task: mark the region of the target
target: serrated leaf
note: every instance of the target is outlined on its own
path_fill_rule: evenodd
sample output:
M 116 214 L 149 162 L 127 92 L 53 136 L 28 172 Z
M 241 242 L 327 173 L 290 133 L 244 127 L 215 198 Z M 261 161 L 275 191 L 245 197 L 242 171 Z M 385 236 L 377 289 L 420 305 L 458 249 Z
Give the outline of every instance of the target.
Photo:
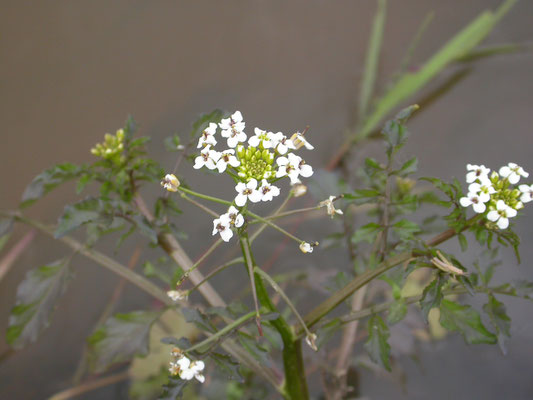
M 389 309 L 389 312 L 387 318 L 388 323 L 392 325 L 400 321 L 406 316 L 407 312 L 407 306 L 403 298 L 400 298 L 394 302 Z
M 405 176 L 411 174 L 417 171 L 418 164 L 418 160 L 415 156 L 402 165 L 400 169 L 397 172 L 398 175 Z
M 376 237 L 383 229 L 379 224 L 375 223 L 369 223 L 356 230 L 353 235 L 351 239 L 352 243 L 356 244 L 360 242 L 365 241 L 369 243 L 373 243 L 375 241 Z
M 368 338 L 364 345 L 364 347 L 367 351 L 371 359 L 376 363 L 391 372 L 390 361 L 390 345 L 388 344 L 389 330 L 385 323 L 379 315 L 374 315 L 369 319 L 368 326 Z
M 14 219 L 12 218 L 1 218 L 0 221 L 0 238 L 8 234 L 12 231 Z
M 185 318 L 186 322 L 195 324 L 198 328 L 204 331 L 212 332 L 216 331 L 215 327 L 211 323 L 206 315 L 197 309 L 183 307 L 181 310 Z
M 57 227 L 54 233 L 54 238 L 61 238 L 66 234 L 89 222 L 105 222 L 103 221 L 111 222 L 111 217 L 105 214 L 103 204 L 100 199 L 92 198 L 88 198 L 71 205 L 67 205 L 59 219 Z
M 343 196 L 344 199 L 350 200 L 354 200 L 356 204 L 361 204 L 369 202 L 374 202 L 377 198 L 381 196 L 381 192 L 377 190 L 371 189 L 358 189 L 351 193 L 345 193 Z
M 420 303 L 421 311 L 425 321 L 428 322 L 428 315 L 431 309 L 440 307 L 441 302 L 443 298 L 442 289 L 443 285 L 446 283 L 447 279 L 442 273 L 438 273 L 433 281 L 424 289 Z
M 158 400 L 174 400 L 182 398 L 182 392 L 188 381 L 173 377 L 170 377 L 167 385 L 163 386 L 163 391 L 161 395 Z
M 68 261 L 63 259 L 47 265 L 29 271 L 26 276 L 17 289 L 16 303 L 12 310 L 10 315 L 6 337 L 7 342 L 14 348 L 21 348 L 36 340 L 41 331 L 45 329 L 49 324 L 50 318 L 56 306 L 57 301 L 64 292 L 70 277 L 70 270 Z
M 59 185 L 69 180 L 76 178 L 83 172 L 83 168 L 70 163 L 63 163 L 55 166 L 44 171 L 33 179 L 33 180 L 26 188 L 23 194 L 20 206 L 23 207 L 27 207 L 40 198 Z
M 466 343 L 471 344 L 476 344 L 485 343 L 492 344 L 497 342 L 496 336 L 492 333 L 488 331 L 482 323 L 479 313 L 467 305 L 462 305 L 449 300 L 443 299 L 440 306 L 440 322 L 443 327 L 451 331 L 458 331 L 463 337 Z
M 412 240 L 415 238 L 415 234 L 421 232 L 420 228 L 416 223 L 403 219 L 392 225 L 392 230 L 396 233 L 401 240 Z
M 498 343 L 503 354 L 507 354 L 505 343 L 506 339 L 511 337 L 510 329 L 511 327 L 511 318 L 507 315 L 505 305 L 499 301 L 490 293 L 488 301 L 483 307 L 483 309 L 488 315 L 492 325 L 496 332 Z
M 160 316 L 162 312 L 136 311 L 134 312 L 117 314 L 110 318 L 88 338 L 89 349 L 90 351 L 89 356 L 91 368 L 94 372 L 101 372 L 114 363 L 129 361 L 134 357 L 139 355 L 142 356 L 148 354 L 148 342 L 150 329 L 152 325 Z
M 209 357 L 214 361 L 217 366 L 219 371 L 228 379 L 235 380 L 238 382 L 244 382 L 244 379 L 239 370 L 240 366 L 230 355 L 221 353 L 211 352 Z

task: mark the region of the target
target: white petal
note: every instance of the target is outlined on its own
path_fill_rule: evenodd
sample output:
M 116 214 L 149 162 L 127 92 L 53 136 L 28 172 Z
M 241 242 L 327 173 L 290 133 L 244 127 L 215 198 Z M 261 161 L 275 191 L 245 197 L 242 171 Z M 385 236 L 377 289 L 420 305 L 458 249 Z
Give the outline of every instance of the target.
M 488 193 L 486 193 L 482 192 L 478 194 L 478 199 L 483 203 L 485 203 L 489 201 L 491 197 Z
M 493 222 L 497 221 L 500 217 L 499 213 L 497 211 L 493 210 L 494 211 L 490 211 L 487 215 L 487 218 L 488 220 Z
M 189 380 L 193 379 L 195 374 L 194 371 L 193 371 L 189 369 L 182 369 L 179 374 L 181 379 L 185 380 Z
M 244 223 L 244 217 L 240 214 L 238 214 L 235 219 L 234 223 L 237 228 L 241 227 Z
M 246 188 L 246 184 L 242 182 L 240 182 L 236 185 L 235 189 L 237 192 L 242 193 Z
M 198 360 L 194 362 L 192 368 L 193 370 L 199 372 L 205 369 L 205 363 L 203 361 L 199 360 Z
M 200 374 L 196 374 L 195 376 L 198 381 L 202 383 L 204 383 L 205 379 L 204 375 Z
M 300 167 L 300 175 L 307 178 L 313 175 L 313 170 L 311 166 L 307 164 L 304 164 L 304 165 Z
M 278 157 L 276 161 L 279 166 L 286 166 L 289 162 L 288 158 L 283 156 L 282 157 Z
M 246 185 L 247 188 L 253 190 L 255 190 L 256 189 L 258 184 L 257 180 L 252 178 Z
M 508 218 L 512 218 L 516 216 L 517 214 L 517 213 L 516 209 L 514 209 L 510 207 L 506 210 L 506 214 Z
M 204 165 L 204 161 L 202 156 L 199 156 L 195 158 L 195 163 L 193 167 L 195 169 L 199 169 Z
M 251 202 L 256 203 L 260 201 L 261 201 L 262 195 L 261 191 L 255 190 L 250 194 L 249 193 L 248 198 Z
M 226 228 L 220 232 L 220 235 L 223 241 L 228 242 L 231 238 L 233 235 L 233 230 L 232 232 L 231 228 Z
M 184 356 L 177 360 L 176 364 L 178 364 L 181 369 L 189 369 L 190 363 L 191 363 L 189 359 L 186 357 Z
M 248 142 L 251 147 L 258 147 L 260 142 L 260 140 L 258 136 L 253 136 L 249 138 Z
M 499 175 L 503 177 L 504 178 L 508 177 L 511 173 L 511 169 L 507 166 L 502 166 L 499 171 Z
M 508 179 L 511 184 L 515 184 L 518 183 L 520 179 L 520 175 L 514 172 L 512 172 L 508 177 Z
M 476 193 L 477 195 L 481 189 L 481 184 L 474 182 L 475 183 L 471 183 L 468 187 L 468 191 L 471 193 Z
M 520 201 L 524 203 L 527 203 L 533 200 L 531 192 L 527 192 L 529 193 L 523 193 L 520 198 Z
M 503 217 L 498 220 L 497 224 L 500 229 L 506 229 L 509 225 L 509 220 L 507 218 L 503 218 Z
M 466 181 L 467 183 L 471 183 L 475 181 L 477 177 L 475 171 L 474 172 L 470 172 L 466 174 Z
M 239 142 L 237 137 L 236 136 L 234 137 L 230 137 L 227 139 L 227 143 L 228 147 L 233 148 L 235 148 Z
M 507 206 L 503 200 L 498 200 L 496 206 L 498 211 L 499 210 L 506 210 Z
M 240 207 L 244 206 L 246 204 L 247 200 L 247 196 L 241 193 L 239 193 L 235 198 L 235 204 Z
M 235 113 L 231 115 L 231 119 L 235 122 L 237 123 L 242 121 L 243 119 L 243 117 L 240 111 L 236 110 L 238 111 L 233 112 Z
M 460 199 L 460 203 L 463 207 L 467 207 L 471 205 L 472 204 L 471 200 L 467 197 L 463 197 Z
M 474 203 L 473 208 L 476 213 L 481 213 L 485 212 L 486 208 L 485 204 L 480 202 L 480 203 L 475 204 Z
M 212 170 L 217 168 L 215 161 L 210 158 L 206 161 L 205 165 L 208 169 Z
M 219 172 L 219 173 L 223 173 L 226 169 L 227 167 L 227 163 L 222 159 L 221 159 L 217 162 L 216 166 Z
M 278 178 L 283 177 L 287 175 L 286 167 L 284 166 L 281 167 L 280 166 L 276 172 L 276 178 Z
M 231 156 L 230 158 L 229 156 L 228 162 L 232 167 L 236 167 L 240 166 L 241 163 L 240 162 L 235 156 Z

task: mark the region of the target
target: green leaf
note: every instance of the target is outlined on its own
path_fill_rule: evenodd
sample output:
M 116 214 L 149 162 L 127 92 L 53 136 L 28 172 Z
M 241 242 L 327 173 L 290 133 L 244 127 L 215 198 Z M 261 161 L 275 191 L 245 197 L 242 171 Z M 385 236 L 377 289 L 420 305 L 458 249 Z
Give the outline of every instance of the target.
M 479 60 L 487 57 L 491 57 L 497 55 L 521 52 L 527 51 L 530 46 L 523 44 L 517 44 L 511 43 L 509 44 L 502 44 L 496 45 L 486 46 L 479 48 L 474 49 L 465 55 L 455 60 L 458 62 L 470 62 Z
M 67 181 L 75 178 L 81 175 L 85 168 L 69 163 L 63 163 L 46 170 L 34 178 L 32 182 L 27 186 L 23 194 L 20 206 L 23 207 L 27 207 L 59 185 Z
M 383 39 L 383 34 L 385 26 L 386 12 L 386 0 L 378 0 L 378 8 L 374 18 L 368 49 L 365 61 L 365 66 L 359 99 L 359 108 L 358 112 L 360 121 L 364 118 L 366 114 L 368 106 L 372 97 L 378 69 L 378 64 L 380 51 Z
M 66 234 L 89 222 L 111 222 L 111 216 L 104 214 L 104 208 L 103 203 L 100 199 L 92 198 L 91 197 L 74 204 L 66 206 L 63 213 L 59 219 L 57 227 L 54 233 L 54 238 L 61 238 Z
M 516 2 L 516 0 L 506 0 L 496 12 L 485 11 L 459 32 L 450 40 L 419 69 L 415 72 L 408 72 L 397 80 L 377 103 L 375 109 L 356 136 L 359 140 L 365 138 L 376 129 L 382 119 L 393 109 L 423 88 L 449 65 L 456 60 L 466 55 L 483 40 L 484 40 L 498 22 Z
M 491 323 L 494 328 L 496 332 L 497 338 L 498 343 L 504 355 L 507 353 L 505 342 L 508 337 L 509 339 L 511 335 L 510 331 L 511 325 L 511 318 L 507 315 L 505 305 L 499 301 L 491 294 L 489 294 L 489 298 L 487 303 L 483 306 L 483 310 L 486 312 L 490 319 Z
M 461 249 L 463 252 L 467 250 L 468 248 L 468 243 L 466 238 L 464 234 L 460 233 L 456 236 L 458 237 L 459 244 L 460 242 Z
M 114 363 L 129 361 L 134 357 L 139 355 L 142 356 L 148 354 L 148 343 L 150 328 L 153 323 L 159 318 L 161 312 L 136 311 L 128 313 L 117 314 L 110 318 L 88 338 L 89 350 L 89 357 L 91 368 L 94 372 L 101 372 Z
M 214 361 L 217 366 L 219 371 L 228 379 L 235 380 L 239 382 L 244 382 L 244 379 L 240 372 L 240 365 L 229 355 L 221 353 L 211 352 L 209 357 Z
M 135 215 L 131 218 L 135 223 L 136 226 L 142 234 L 149 238 L 150 240 L 153 244 L 157 244 L 158 240 L 157 232 L 154 230 L 152 226 L 144 216 L 140 215 Z
M 205 314 L 200 311 L 196 309 L 183 307 L 181 310 L 185 318 L 186 322 L 195 324 L 200 330 L 211 332 L 215 332 L 216 330 L 215 328 L 209 320 L 209 319 Z
M 21 348 L 36 340 L 41 331 L 45 329 L 49 324 L 50 318 L 56 306 L 56 302 L 64 292 L 70 277 L 71 273 L 67 260 L 63 259 L 47 265 L 29 271 L 26 276 L 17 289 L 16 303 L 12 310 L 10 315 L 6 337 L 8 343 L 15 348 Z
M 485 343 L 492 344 L 497 342 L 496 336 L 492 333 L 488 331 L 482 323 L 479 313 L 467 305 L 463 305 L 444 299 L 442 299 L 440 307 L 440 322 L 443 327 L 451 331 L 458 331 L 463 337 L 466 343 L 471 344 L 476 344 Z
M 436 307 L 440 307 L 441 302 L 443 299 L 442 289 L 443 285 L 448 281 L 444 274 L 438 273 L 435 278 L 429 285 L 425 287 L 420 302 L 421 311 L 425 321 L 428 322 L 428 315 L 431 309 Z
M 174 136 L 170 136 L 164 139 L 164 145 L 166 150 L 171 152 L 175 152 L 179 150 L 178 146 L 180 146 L 181 142 L 180 137 L 176 134 L 172 135 Z
M 201 132 L 208 126 L 210 122 L 214 122 L 218 123 L 222 118 L 225 114 L 220 110 L 215 108 L 212 112 L 200 115 L 197 120 L 193 123 L 192 128 L 189 135 L 191 139 L 195 138 L 200 135 Z
M 163 392 L 158 400 L 174 400 L 182 398 L 182 392 L 184 388 L 188 382 L 187 380 L 183 380 L 176 377 L 170 377 L 167 385 L 163 386 Z
M 403 298 L 400 298 L 394 302 L 389 309 L 389 312 L 387 318 L 388 323 L 392 325 L 402 320 L 406 316 L 407 312 L 407 306 Z
M 403 219 L 391 226 L 393 230 L 401 240 L 412 240 L 416 237 L 413 235 L 421 231 L 418 225 L 413 222 Z
M 375 223 L 369 223 L 356 230 L 352 236 L 352 243 L 356 244 L 362 241 L 366 241 L 369 243 L 375 242 L 374 241 L 379 232 L 381 232 L 383 229 L 379 224 Z
M 390 359 L 390 346 L 388 343 L 388 339 L 390 335 L 388 327 L 379 315 L 374 315 L 369 319 L 368 326 L 368 338 L 364 345 L 364 347 L 367 351 L 371 359 L 379 365 L 391 372 Z
M 418 160 L 415 156 L 402 165 L 400 169 L 397 172 L 398 175 L 405 176 L 411 174 L 417 171 L 418 164 Z
M 345 193 L 343 196 L 344 199 L 351 200 L 355 200 L 355 203 L 360 204 L 371 202 L 374 202 L 376 198 L 381 197 L 381 192 L 377 190 L 371 189 L 359 189 L 355 190 L 353 194 L 349 193 Z
M 1 218 L 0 221 L 0 238 L 10 233 L 13 227 L 14 218 Z

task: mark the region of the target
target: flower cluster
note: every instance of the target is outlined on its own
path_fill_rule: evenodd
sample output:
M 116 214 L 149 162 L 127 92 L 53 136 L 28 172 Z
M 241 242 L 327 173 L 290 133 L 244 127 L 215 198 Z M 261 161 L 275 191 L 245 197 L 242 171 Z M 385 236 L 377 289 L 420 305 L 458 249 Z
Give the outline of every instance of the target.
M 299 156 L 293 152 L 302 147 L 312 151 L 313 146 L 308 142 L 302 133 L 297 132 L 289 138 L 281 132 L 274 133 L 257 128 L 254 129 L 254 135 L 248 138 L 244 130 L 246 125 L 241 112 L 237 111 L 228 118 L 221 120 L 219 124 L 211 123 L 202 133 L 197 146 L 201 150 L 194 162 L 194 168 L 199 169 L 204 167 L 211 170 L 229 174 L 234 180 L 236 184 L 235 189 L 237 193 L 234 199 L 234 206 L 230 207 L 228 211 L 213 221 L 213 235 L 218 233 L 225 242 L 229 241 L 233 235 L 233 228 L 240 228 L 244 223 L 244 219 L 241 213 L 248 203 L 254 203 L 270 201 L 280 194 L 280 189 L 273 183 L 288 176 L 291 185 L 301 185 L 300 177 L 309 178 L 313 173 L 313 169 Z M 227 150 L 219 151 L 214 149 L 221 137 L 226 140 Z M 220 136 L 217 141 L 217 131 L 220 127 Z M 169 184 L 168 191 L 174 188 Z
M 204 370 L 205 366 L 204 362 L 200 360 L 190 362 L 192 361 L 185 356 L 181 350 L 177 348 L 173 348 L 170 354 L 175 358 L 170 364 L 169 371 L 172 376 L 178 376 L 184 380 L 191 380 L 195 378 L 202 383 L 205 381 L 205 377 L 201 372 Z
M 530 175 L 523 168 L 514 163 L 510 163 L 500 168 L 498 172 L 490 170 L 483 165 L 467 165 L 466 183 L 469 183 L 468 194 L 460 199 L 460 204 L 464 207 L 472 206 L 475 212 L 481 214 L 486 213 L 486 218 L 493 223 L 500 229 L 506 229 L 509 225 L 509 219 L 517 216 L 517 211 L 524 207 L 524 204 L 533 200 L 533 185 L 527 185 L 523 184 L 516 187 L 511 186 L 517 184 L 522 177 L 526 178 Z
M 91 149 L 91 153 L 96 156 L 105 159 L 110 160 L 116 163 L 120 163 L 123 159 L 122 153 L 124 149 L 125 131 L 122 129 L 117 130 L 115 135 L 113 135 L 106 133 L 104 137 L 104 142 L 96 144 L 94 148 Z

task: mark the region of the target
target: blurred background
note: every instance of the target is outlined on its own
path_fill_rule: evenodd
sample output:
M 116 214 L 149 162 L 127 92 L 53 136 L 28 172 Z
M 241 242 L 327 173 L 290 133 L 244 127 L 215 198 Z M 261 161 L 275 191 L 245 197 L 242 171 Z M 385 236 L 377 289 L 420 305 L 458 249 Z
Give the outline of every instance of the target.
M 217 108 L 242 111 L 248 125 L 288 133 L 310 126 L 308 137 L 318 150 L 306 154 L 306 160 L 317 169 L 324 167 L 342 143 L 346 128 L 353 124 L 367 44 L 376 7 L 375 0 L 317 1 L 227 1 L 149 2 L 137 0 L 105 2 L 3 2 L 0 17 L 0 120 L 2 124 L 0 155 L 0 208 L 15 209 L 26 185 L 42 170 L 62 161 L 81 163 L 93 160 L 89 150 L 107 132 L 114 133 L 130 113 L 140 125 L 140 134 L 153 137 L 148 150 L 167 169 L 173 168 L 175 153 L 164 152 L 163 139 L 174 133 L 186 133 L 197 114 Z M 412 135 L 405 152 L 418 157 L 420 176 L 436 176 L 446 180 L 464 175 L 466 163 L 481 163 L 495 169 L 512 160 L 533 173 L 533 54 L 530 50 L 486 59 L 471 65 L 472 70 L 459 84 L 425 107 L 409 125 Z M 402 358 L 407 380 L 403 388 L 385 377 L 363 372 L 360 393 L 370 399 L 529 399 L 533 398 L 533 307 L 521 300 L 505 299 L 513 325 L 507 357 L 495 346 L 466 346 L 457 334 L 437 343 L 424 345 L 418 361 Z M 0 399 L 43 399 L 68 386 L 85 337 L 90 332 L 118 279 L 80 256 L 75 258 L 76 274 L 49 327 L 33 345 L 4 359 L 0 366 Z M 426 14 L 436 12 L 412 59 L 414 69 L 484 9 L 498 7 L 499 0 L 391 0 L 389 4 L 376 93 L 382 93 L 397 69 L 412 38 Z M 40 234 L 0 284 L 0 332 L 3 337 L 18 284 L 29 269 L 64 255 L 65 247 Z M 485 44 L 532 42 L 533 1 L 520 1 L 491 33 Z M 505 252 L 505 272 L 499 279 L 533 278 L 532 211 L 527 207 L 516 228 L 522 239 L 522 264 L 518 267 L 510 252 Z M 180 220 L 189 237 L 183 246 L 196 257 L 210 244 L 210 218 L 195 213 Z M 27 213 L 48 223 L 54 223 L 66 202 L 75 200 L 73 185 L 66 185 L 33 206 Z M 182 170 L 189 182 L 213 194 L 233 188 L 213 186 L 213 176 L 195 173 L 187 163 Z M 121 311 L 147 308 L 151 300 L 134 288 L 128 287 L 119 305 Z M 83 396 L 87 399 L 115 399 L 128 398 L 124 382 Z M 115 254 L 124 264 L 140 240 L 132 239 Z M 219 279 L 229 292 L 241 283 L 229 273 Z M 275 268 L 282 270 L 299 262 L 289 251 Z M 309 267 L 318 268 L 327 258 L 313 254 Z M 453 72 L 453 67 L 423 92 L 428 93 Z M 327 233 L 317 224 L 312 225 L 317 240 Z M 265 243 L 275 245 L 280 237 L 270 232 Z M 27 230 L 18 225 L 13 242 Z M 160 187 L 144 188 L 148 198 Z M 0 351 L 8 349 L 2 338 Z M 113 248 L 101 248 L 112 255 Z

